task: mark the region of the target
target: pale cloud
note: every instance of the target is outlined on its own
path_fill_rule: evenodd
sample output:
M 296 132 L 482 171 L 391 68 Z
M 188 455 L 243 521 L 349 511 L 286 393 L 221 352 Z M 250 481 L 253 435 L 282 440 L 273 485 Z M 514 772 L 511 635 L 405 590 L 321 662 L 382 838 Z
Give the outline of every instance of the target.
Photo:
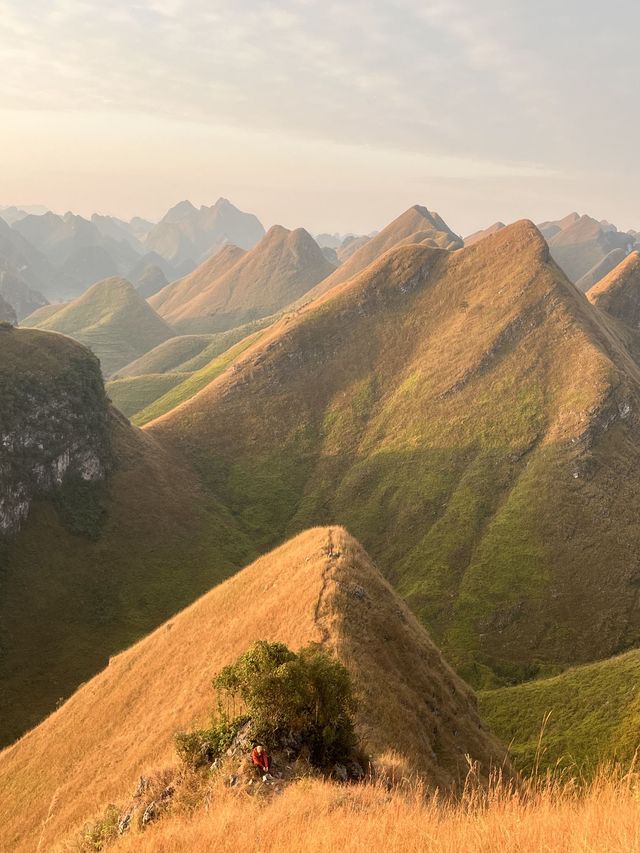
M 326 0 L 325 4 L 303 0 L 48 0 L 0 0 L 0 107 L 6 110 L 51 111 L 55 114 L 112 112 L 119 122 L 124 114 L 237 129 L 238 133 L 265 134 L 309 144 L 333 145 L 396 152 L 395 156 L 429 158 L 431 167 L 418 173 L 459 178 L 460 163 L 473 163 L 477 174 L 495 175 L 498 167 L 510 175 L 572 175 L 634 168 L 640 122 L 629 105 L 640 82 L 640 68 L 635 43 L 640 7 L 628 0 L 620 0 L 607 16 L 594 0 L 537 1 L 471 0 Z

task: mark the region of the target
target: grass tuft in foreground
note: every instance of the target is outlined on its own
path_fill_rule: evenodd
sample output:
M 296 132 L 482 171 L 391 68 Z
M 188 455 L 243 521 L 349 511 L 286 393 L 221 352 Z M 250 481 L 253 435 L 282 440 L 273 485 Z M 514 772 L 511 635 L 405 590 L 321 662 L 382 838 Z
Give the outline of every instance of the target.
M 376 851 L 396 853 L 546 853 L 630 853 L 640 850 L 640 775 L 603 767 L 585 790 L 573 780 L 549 775 L 516 788 L 496 777 L 488 789 L 477 785 L 472 767 L 465 791 L 461 799 L 446 799 L 436 793 L 429 794 L 417 784 L 399 778 L 391 791 L 388 782 L 346 786 L 308 777 L 286 787 L 278 796 L 248 796 L 213 780 L 196 808 L 185 801 L 181 809 L 146 829 L 119 837 L 109 849 L 117 853 L 196 853 L 212 850 L 222 853 L 272 853 L 318 853 Z M 64 850 L 88 849 L 68 846 Z

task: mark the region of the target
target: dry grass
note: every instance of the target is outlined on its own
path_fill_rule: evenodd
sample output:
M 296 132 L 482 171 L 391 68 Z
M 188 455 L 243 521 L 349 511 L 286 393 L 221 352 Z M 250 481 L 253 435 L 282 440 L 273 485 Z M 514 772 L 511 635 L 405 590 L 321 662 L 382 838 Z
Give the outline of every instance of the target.
M 640 253 L 633 251 L 606 276 L 587 292 L 587 298 L 598 307 L 637 329 L 638 325 L 638 292 L 640 288 Z
M 219 261 L 217 255 L 206 261 L 189 275 L 166 287 L 149 301 L 170 323 L 211 315 L 219 315 L 222 322 L 225 317 L 226 329 L 274 313 L 300 297 L 333 272 L 334 267 L 324 256 L 320 248 L 304 229 L 289 230 L 275 225 L 252 250 L 244 254 L 232 246 L 223 248 Z
M 187 307 L 193 298 L 197 298 L 208 284 L 228 272 L 246 252 L 233 244 L 227 244 L 187 275 L 169 284 L 157 293 L 150 297 L 149 302 L 159 314 L 172 322 L 189 315 Z
M 362 702 L 356 717 L 358 732 L 366 747 L 378 755 L 395 748 L 400 755 L 398 773 L 421 771 L 432 785 L 453 786 L 465 777 L 467 752 L 486 766 L 502 762 L 505 751 L 481 725 L 472 693 L 445 663 L 423 629 L 369 561 L 359 545 L 339 528 L 309 530 L 216 588 L 126 652 L 112 659 L 108 668 L 78 690 L 58 711 L 0 756 L 0 850 L 33 851 L 46 820 L 44 850 L 112 802 L 119 803 L 132 792 L 140 774 L 175 761 L 173 739 L 175 732 L 205 722 L 215 702 L 210 685 L 212 676 L 256 639 L 279 640 L 295 649 L 311 641 L 325 642 L 349 668 Z M 49 807 L 54 790 L 59 792 L 54 809 Z
M 462 246 L 462 242 L 436 213 L 432 213 L 422 206 L 414 205 L 398 217 L 372 238 L 367 240 L 340 265 L 337 270 L 301 298 L 298 303 L 305 303 L 316 298 L 357 275 L 388 251 L 401 245 L 426 242 L 444 249 L 457 249 Z
M 286 789 L 280 797 L 267 801 L 218 789 L 206 808 L 167 819 L 143 833 L 124 837 L 111 848 L 116 853 L 196 853 L 213 850 L 217 853 L 303 853 L 359 853 L 364 850 L 385 853 L 518 853 L 629 853 L 640 850 L 640 789 L 637 775 L 601 774 L 587 791 L 581 791 L 572 783 L 550 782 L 516 791 L 498 783 L 486 794 L 472 786 L 461 801 L 444 801 L 436 796 L 426 797 L 418 786 L 389 793 L 382 787 L 373 785 L 345 788 L 315 780 L 306 780 Z

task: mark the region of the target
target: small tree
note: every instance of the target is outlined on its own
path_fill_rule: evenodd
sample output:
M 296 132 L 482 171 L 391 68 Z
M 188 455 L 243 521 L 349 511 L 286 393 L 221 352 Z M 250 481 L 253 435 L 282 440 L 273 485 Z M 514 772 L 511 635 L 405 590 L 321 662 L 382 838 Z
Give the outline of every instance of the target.
M 356 705 L 349 674 L 345 667 L 319 644 L 311 644 L 294 653 L 283 644 L 257 641 L 234 663 L 224 668 L 213 680 L 213 685 L 220 696 L 225 696 L 235 704 L 239 699 L 251 720 L 254 736 L 265 741 L 274 741 L 289 733 L 297 734 L 300 740 L 308 745 L 313 763 L 320 767 L 347 757 L 354 751 L 356 741 L 352 717 Z
M 251 739 L 275 746 L 293 736 L 296 743 L 308 746 L 311 762 L 320 768 L 347 759 L 355 752 L 356 740 L 352 716 L 356 705 L 349 674 L 345 667 L 318 644 L 311 644 L 294 653 L 283 644 L 257 641 L 232 664 L 225 667 L 212 681 L 218 696 L 218 711 L 212 720 L 210 728 L 176 735 L 176 748 L 183 761 L 193 768 L 209 764 L 229 748 L 240 728 L 249 722 Z

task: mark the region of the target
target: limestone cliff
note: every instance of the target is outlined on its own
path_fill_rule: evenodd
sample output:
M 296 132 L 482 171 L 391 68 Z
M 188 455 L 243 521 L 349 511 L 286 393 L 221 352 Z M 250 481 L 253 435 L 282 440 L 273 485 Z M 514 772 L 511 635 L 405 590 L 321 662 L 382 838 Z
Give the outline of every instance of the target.
M 61 335 L 4 326 L 0 329 L 0 535 L 15 533 L 27 516 L 35 497 L 57 492 L 72 483 L 95 483 L 103 480 L 111 464 L 109 429 L 109 405 L 104 389 L 98 360 L 86 348 Z

